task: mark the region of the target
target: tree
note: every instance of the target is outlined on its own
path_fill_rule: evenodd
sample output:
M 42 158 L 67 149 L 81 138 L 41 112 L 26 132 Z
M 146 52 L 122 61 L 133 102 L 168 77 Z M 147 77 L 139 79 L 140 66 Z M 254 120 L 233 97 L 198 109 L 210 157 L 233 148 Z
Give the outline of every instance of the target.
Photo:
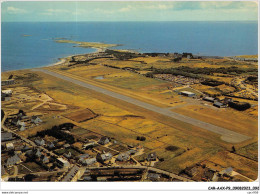
M 234 146 L 232 146 L 232 151 L 230 152 L 235 153 L 236 151 L 236 150 Z

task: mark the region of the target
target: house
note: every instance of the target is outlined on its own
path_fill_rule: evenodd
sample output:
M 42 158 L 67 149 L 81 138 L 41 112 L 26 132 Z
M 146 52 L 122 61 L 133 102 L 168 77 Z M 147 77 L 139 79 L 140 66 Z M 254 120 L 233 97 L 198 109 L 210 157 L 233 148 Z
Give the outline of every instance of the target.
M 23 131 L 27 128 L 25 128 L 25 123 L 20 121 L 21 120 L 18 120 L 17 125 L 19 131 Z
M 12 90 L 10 89 L 6 89 L 8 90 L 3 90 L 2 89 L 1 94 L 7 96 L 11 96 L 12 94 Z
M 3 176 L 6 172 L 4 166 L 2 164 L 1 169 L 1 176 Z
M 1 101 L 10 101 L 11 99 L 11 97 L 9 96 L 1 96 Z
M 32 123 L 37 124 L 41 123 L 43 121 L 38 117 L 36 116 L 32 116 L 31 121 Z
M 34 150 L 27 150 L 25 153 L 26 156 L 28 157 L 32 157 L 34 152 L 32 151 Z
M 84 145 L 83 144 L 83 149 L 87 149 L 92 148 L 96 145 L 95 142 L 90 142 L 88 143 Z
M 22 118 L 26 116 L 25 112 L 23 110 L 19 110 L 17 116 L 19 117 L 17 118 Z
M 211 97 L 204 97 L 203 100 L 210 102 L 214 102 L 215 99 Z
M 49 142 L 47 145 L 47 146 L 49 149 L 53 149 L 55 146 L 53 142 Z
M 13 137 L 12 133 L 8 132 L 3 132 L 5 133 L 1 133 L 1 142 L 8 141 L 13 139 Z
M 16 118 L 12 118 L 11 120 L 11 124 L 18 126 L 17 125 L 17 124 L 19 120 L 19 119 L 15 117 Z
M 74 166 L 64 177 L 61 181 L 64 182 L 71 182 L 76 175 L 77 175 L 79 171 L 79 167 L 78 166 Z
M 205 171 L 204 174 L 204 178 L 206 178 L 208 180 L 212 180 L 214 176 L 215 172 L 209 169 Z
M 72 127 L 76 126 L 72 123 L 64 123 L 58 126 L 61 130 L 70 130 L 74 128 Z
M 41 151 L 39 150 L 41 149 L 36 149 L 35 154 L 36 157 L 40 158 L 42 155 Z
M 84 154 L 77 156 L 78 160 L 81 162 L 90 156 L 88 155 L 90 154 L 85 153 L 87 154 Z
M 65 168 L 70 166 L 70 163 L 66 160 L 62 158 L 57 158 L 57 162 L 58 166 L 62 167 L 60 168 Z
M 223 103 L 216 101 L 215 101 L 213 105 L 214 106 L 220 108 L 221 108 L 225 107 Z
M 109 153 L 101 154 L 97 154 L 96 158 L 97 160 L 98 161 L 102 163 L 103 162 L 111 159 L 112 158 L 112 154 L 108 152 Z
M 129 150 L 126 152 L 130 155 L 132 155 L 136 153 L 137 151 L 132 149 L 130 150 Z
M 231 167 L 229 167 L 225 169 L 220 172 L 220 174 L 226 174 L 230 176 L 231 176 L 233 172 L 233 168 Z
M 22 149 L 20 149 L 24 152 L 25 152 L 31 149 L 30 148 L 28 145 L 24 145 Z
M 231 98 L 224 97 L 226 98 L 223 100 L 223 104 L 226 105 L 228 105 L 229 102 L 233 102 L 233 99 Z
M 128 153 L 121 153 L 117 156 L 116 160 L 121 161 L 125 161 L 129 160 L 130 157 Z
M 156 161 L 156 159 L 157 157 L 155 152 L 148 154 L 147 159 L 147 161 Z
M 2 80 L 1 82 L 1 86 L 10 85 L 14 84 L 14 82 L 15 84 L 14 79 L 10 79 L 8 80 Z
M 82 161 L 82 164 L 87 165 L 91 165 L 97 162 L 97 159 L 95 158 L 89 158 L 91 159 L 86 159 Z
M 104 145 L 110 142 L 109 138 L 107 137 L 101 137 L 101 138 L 98 142 L 99 144 Z
M 192 177 L 198 174 L 199 172 L 199 167 L 195 166 L 196 167 L 187 167 L 184 171 L 188 176 Z
M 14 148 L 14 147 L 13 143 L 6 143 L 6 149 L 9 150 L 13 150 Z
M 184 53 L 183 52 L 182 57 L 190 59 L 193 58 L 193 54 L 191 53 Z
M 71 152 L 67 152 L 69 153 L 65 153 L 64 155 L 66 158 L 70 158 L 72 156 Z
M 83 181 L 92 181 L 92 180 L 91 176 L 84 176 L 83 179 Z
M 69 148 L 70 146 L 70 144 L 66 144 L 62 146 L 65 148 Z
M 195 93 L 194 93 L 187 91 L 181 91 L 180 94 L 188 97 L 192 97 L 195 96 Z
M 12 166 L 21 162 L 21 160 L 17 154 L 15 154 L 15 155 L 7 159 L 6 166 L 10 167 L 11 166 Z
M 147 178 L 152 181 L 159 181 L 160 177 L 160 175 L 155 173 L 148 173 Z
M 46 142 L 42 139 L 36 139 L 35 141 L 36 145 L 41 146 L 43 146 L 45 143 Z
M 41 162 L 45 164 L 45 163 L 49 163 L 49 160 L 47 156 L 43 155 L 40 157 Z

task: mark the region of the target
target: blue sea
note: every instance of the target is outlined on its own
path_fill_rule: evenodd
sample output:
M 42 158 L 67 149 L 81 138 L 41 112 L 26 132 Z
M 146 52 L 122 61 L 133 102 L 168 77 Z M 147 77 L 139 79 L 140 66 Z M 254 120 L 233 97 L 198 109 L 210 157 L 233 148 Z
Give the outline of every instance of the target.
M 1 70 L 5 71 L 46 66 L 51 64 L 57 62 L 59 58 L 75 54 L 80 54 L 94 52 L 96 49 L 75 47 L 73 44 L 61 43 L 55 43 L 54 38 L 64 38 L 77 41 L 110 43 L 114 44 L 123 44 L 115 49 L 132 49 L 141 52 L 164 52 L 168 53 L 179 52 L 191 52 L 195 54 L 214 56 L 231 56 L 248 54 L 249 55 L 258 53 L 258 29 L 257 22 L 80 22 L 76 23 L 68 22 L 41 22 L 37 23 L 33 22 L 2 22 L 1 41 L 2 41 L 1 50 Z

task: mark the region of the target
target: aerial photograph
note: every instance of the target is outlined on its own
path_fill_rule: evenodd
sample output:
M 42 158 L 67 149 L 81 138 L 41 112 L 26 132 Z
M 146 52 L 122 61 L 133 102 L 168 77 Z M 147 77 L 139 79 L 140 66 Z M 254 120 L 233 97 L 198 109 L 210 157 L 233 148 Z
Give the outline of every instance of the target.
M 1 182 L 254 182 L 258 177 L 258 1 L 82 1 L 6 1 L 1 3 Z

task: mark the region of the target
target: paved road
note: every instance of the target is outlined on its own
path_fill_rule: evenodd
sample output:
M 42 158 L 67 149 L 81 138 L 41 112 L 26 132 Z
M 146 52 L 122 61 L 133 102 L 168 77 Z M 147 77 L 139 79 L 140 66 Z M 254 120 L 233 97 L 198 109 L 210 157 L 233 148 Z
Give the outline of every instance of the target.
M 84 82 L 53 72 L 50 71 L 45 69 L 33 69 L 33 71 L 39 71 L 50 75 L 59 78 L 73 83 L 78 85 L 98 92 L 112 97 L 135 105 L 149 110 L 169 117 L 176 119 L 181 121 L 201 128 L 215 133 L 221 135 L 221 139 L 224 141 L 231 143 L 237 143 L 242 142 L 251 138 L 251 137 L 244 135 L 238 133 L 221 127 L 217 126 L 186 116 L 173 112 L 170 110 L 152 105 L 130 97 L 114 92 L 108 90 L 103 88 L 92 85 L 88 83 Z

